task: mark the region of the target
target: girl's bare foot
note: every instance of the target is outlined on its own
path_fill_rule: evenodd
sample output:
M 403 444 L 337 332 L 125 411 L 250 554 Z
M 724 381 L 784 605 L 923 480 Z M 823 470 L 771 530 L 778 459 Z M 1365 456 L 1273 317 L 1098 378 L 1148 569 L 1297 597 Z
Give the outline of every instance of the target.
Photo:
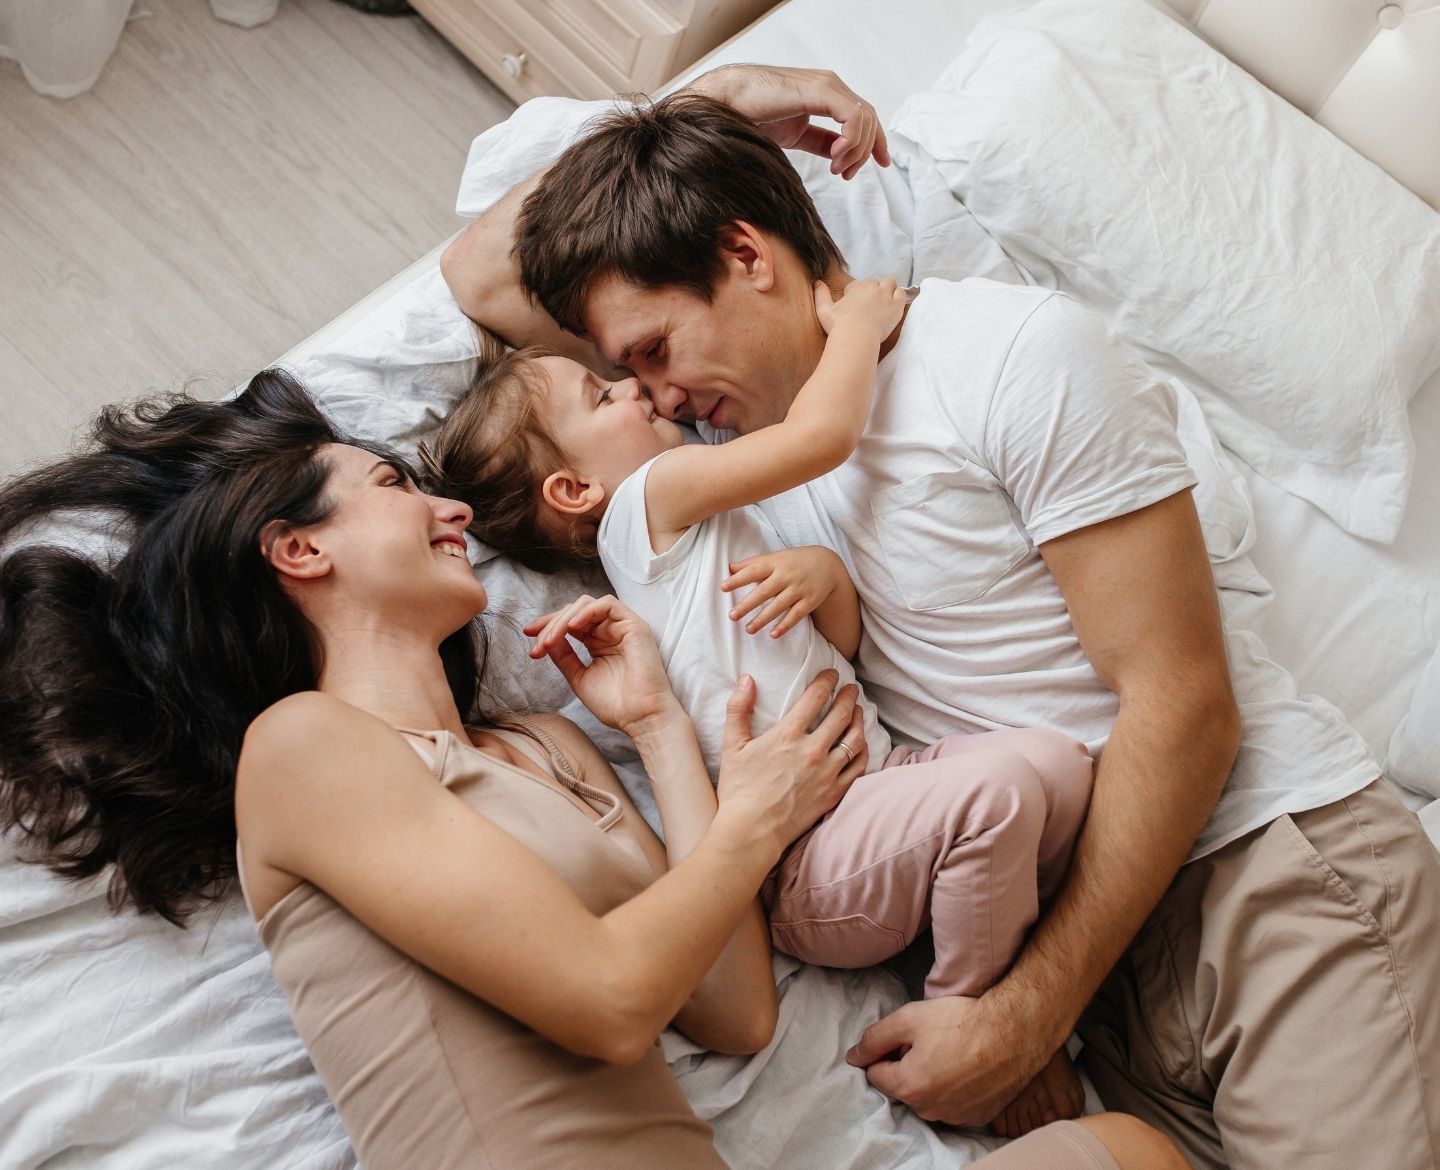
M 1074 1066 L 1065 1049 L 1061 1048 L 1041 1071 L 1002 1112 L 991 1121 L 990 1126 L 1000 1137 L 1015 1138 L 1052 1121 L 1080 1117 L 1084 1109 L 1084 1090 Z

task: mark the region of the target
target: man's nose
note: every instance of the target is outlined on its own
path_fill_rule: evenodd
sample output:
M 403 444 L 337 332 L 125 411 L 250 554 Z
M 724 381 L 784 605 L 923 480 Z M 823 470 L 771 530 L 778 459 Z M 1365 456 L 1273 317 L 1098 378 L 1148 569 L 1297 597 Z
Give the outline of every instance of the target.
M 669 383 L 654 384 L 647 381 L 645 387 L 658 413 L 673 421 L 693 421 L 693 412 L 686 391 Z

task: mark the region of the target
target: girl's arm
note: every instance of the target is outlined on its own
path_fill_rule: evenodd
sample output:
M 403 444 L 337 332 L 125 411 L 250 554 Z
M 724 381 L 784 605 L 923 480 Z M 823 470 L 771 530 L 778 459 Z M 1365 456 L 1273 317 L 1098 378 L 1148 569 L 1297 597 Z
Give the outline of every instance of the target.
M 663 844 L 640 816 L 611 766 L 588 737 L 573 724 L 560 716 L 545 716 L 540 721 L 553 738 L 570 754 L 584 780 L 616 797 L 637 834 L 657 877 L 680 863 L 696 848 L 716 814 L 716 798 L 690 722 L 675 720 L 657 736 L 636 743 L 652 783 L 666 834 Z M 759 899 L 754 899 L 727 946 L 677 1014 L 672 1023 L 699 1045 L 714 1051 L 745 1054 L 764 1048 L 773 1034 L 778 1012 L 767 921 Z
M 869 415 L 880 345 L 900 321 L 906 297 L 892 279 L 852 281 L 839 301 L 832 304 L 827 286 L 818 281 L 815 290 L 817 314 L 828 335 L 822 358 L 779 423 L 715 446 L 691 444 L 668 451 L 657 459 L 647 475 L 645 499 L 652 543 L 661 548 L 665 540 L 718 513 L 763 500 L 825 474 L 845 461 L 857 445 Z

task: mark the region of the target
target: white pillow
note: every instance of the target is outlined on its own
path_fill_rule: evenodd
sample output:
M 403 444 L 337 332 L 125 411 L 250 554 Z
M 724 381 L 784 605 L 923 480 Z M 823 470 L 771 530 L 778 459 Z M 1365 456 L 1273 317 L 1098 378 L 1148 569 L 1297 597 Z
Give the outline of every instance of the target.
M 1440 646 L 1423 673 L 1407 714 L 1393 733 L 1384 767 L 1386 776 L 1410 790 L 1440 799 Z
M 417 443 L 436 428 L 474 379 L 478 341 L 475 328 L 454 302 L 436 264 L 428 264 L 342 333 L 313 347 L 302 345 L 286 359 L 287 366 L 338 424 L 349 433 L 393 445 L 413 459 Z
M 1315 504 L 1357 536 L 1390 542 L 1402 519 L 1413 454 L 1405 402 L 1440 363 L 1440 214 L 1169 18 L 1139 0 L 1055 0 L 982 21 L 933 91 L 907 100 L 895 119 L 894 134 L 924 147 L 976 219 L 1038 283 L 1066 291 L 1096 311 L 1157 368 L 1180 375 L 1196 390 L 1221 440 L 1266 477 Z

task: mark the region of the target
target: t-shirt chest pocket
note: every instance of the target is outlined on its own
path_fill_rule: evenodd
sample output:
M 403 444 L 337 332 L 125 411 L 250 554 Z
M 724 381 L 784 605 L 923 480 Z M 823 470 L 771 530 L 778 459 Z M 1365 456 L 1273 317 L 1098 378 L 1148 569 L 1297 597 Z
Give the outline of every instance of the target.
M 1012 515 L 1009 503 L 995 481 L 978 467 L 967 463 L 953 470 L 922 475 L 871 495 L 870 504 L 879 544 L 906 605 L 914 611 L 936 610 L 974 600 L 987 592 L 1030 552 L 1030 543 Z

